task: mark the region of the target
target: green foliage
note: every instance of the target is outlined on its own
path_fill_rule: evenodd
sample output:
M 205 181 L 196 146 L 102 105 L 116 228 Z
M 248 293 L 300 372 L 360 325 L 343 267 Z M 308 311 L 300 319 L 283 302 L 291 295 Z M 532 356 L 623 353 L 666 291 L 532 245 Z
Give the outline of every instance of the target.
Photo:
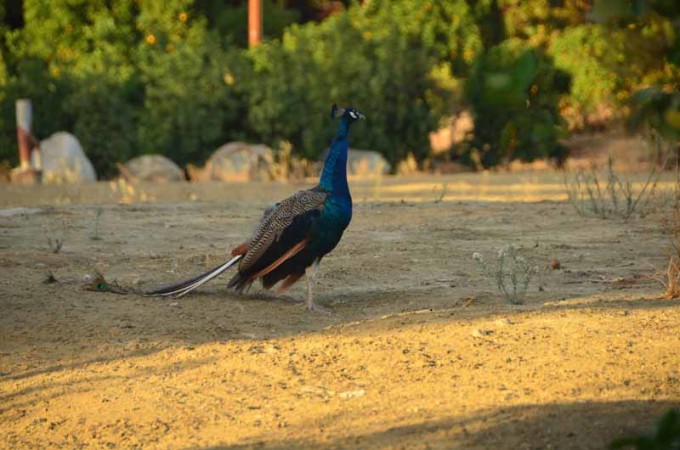
M 518 305 L 524 303 L 528 287 L 533 277 L 539 273 L 538 267 L 520 254 L 520 249 L 511 244 L 503 247 L 498 252 L 496 260 L 487 261 L 482 254 L 475 252 L 472 258 L 477 262 L 483 273 L 493 281 L 498 289 L 503 295 L 507 303 Z
M 230 87 L 229 59 L 232 55 L 221 50 L 216 40 L 206 30 L 204 20 L 200 18 L 191 19 L 186 12 L 191 1 L 185 0 L 172 3 L 161 0 L 144 2 L 137 20 L 138 26 L 146 35 L 144 40 L 138 44 L 135 61 L 144 89 L 144 100 L 140 114 L 137 135 L 142 153 L 162 153 L 180 164 L 204 160 L 224 139 L 224 129 L 235 115 L 232 99 L 233 91 Z
M 598 106 L 610 104 L 614 98 L 620 79 L 617 74 L 616 66 L 621 65 L 617 61 L 625 61 L 622 36 L 607 36 L 607 31 L 598 25 L 581 25 L 567 30 L 555 39 L 549 49 L 549 54 L 554 58 L 555 66 L 569 73 L 572 77 L 571 92 L 568 98 L 569 103 L 583 115 L 593 112 Z
M 39 59 L 27 58 L 19 61 L 14 67 L 15 73 L 8 73 L 7 83 L 0 94 L 5 97 L 0 104 L 0 159 L 9 160 L 15 165 L 18 160 L 17 153 L 15 111 L 15 103 L 18 98 L 30 98 L 33 104 L 33 130 L 40 130 L 40 136 L 45 136 L 60 130 L 70 130 L 72 126 L 71 120 L 62 114 L 62 107 L 71 86 L 65 79 L 51 76 L 45 63 Z
M 542 0 L 504 0 L 503 5 L 503 24 L 507 38 L 520 38 L 529 45 L 536 47 L 546 48 L 556 36 L 569 27 L 585 23 L 585 17 L 589 7 L 589 3 L 578 0 L 567 0 L 558 2 Z
M 247 47 L 248 41 L 248 7 L 246 2 L 234 7 L 224 5 L 224 0 L 197 0 L 197 10 L 201 10 L 207 15 L 209 28 L 214 30 L 223 37 L 229 45 L 235 45 L 242 48 Z M 276 2 L 272 0 L 262 0 L 263 37 L 272 39 L 281 37 L 286 27 L 298 21 L 300 14 L 296 11 L 283 8 Z
M 238 104 L 234 100 L 229 64 L 238 56 L 233 52 L 224 51 L 206 28 L 205 20 L 191 17 L 192 0 L 151 0 L 140 3 L 132 0 L 112 2 L 24 0 L 26 27 L 6 34 L 13 71 L 4 84 L 0 73 L 0 96 L 4 95 L 0 128 L 0 159 L 15 159 L 14 101 L 18 98 L 30 98 L 34 106 L 34 131 L 41 138 L 59 130 L 71 131 L 78 137 L 100 176 L 108 176 L 114 173 L 115 165 L 141 152 L 161 152 L 180 163 L 202 160 L 229 135 L 229 124 L 237 118 Z
M 86 0 L 70 0 L 63 2 L 52 2 L 48 0 L 24 0 L 25 28 L 8 33 L 8 42 L 12 55 L 19 60 L 27 58 L 33 58 L 46 62 L 51 77 L 75 77 L 104 73 L 120 82 L 132 76 L 133 70 L 131 65 L 130 50 L 138 37 L 134 25 L 136 9 L 134 0 L 123 0 L 115 2 L 93 2 Z
M 300 18 L 309 19 L 329 6 L 328 0 L 263 0 L 265 45 L 246 51 L 246 2 L 211 0 L 128 0 L 106 1 L 76 0 L 23 0 L 24 27 L 11 2 L 0 3 L 0 159 L 16 162 L 15 99 L 29 97 L 34 103 L 34 132 L 41 138 L 61 129 L 77 134 L 100 176 L 112 175 L 116 164 L 140 153 L 161 152 L 179 163 L 200 163 L 219 145 L 234 138 L 261 141 L 276 147 L 279 140 L 292 141 L 296 154 L 314 159 L 324 150 L 333 134 L 327 118 L 328 105 L 337 102 L 352 105 L 365 112 L 369 120 L 353 132 L 353 145 L 382 151 L 393 167 L 411 153 L 420 162 L 429 156 L 428 135 L 443 117 L 471 107 L 475 118 L 475 137 L 457 153 L 468 161 L 478 158 L 485 167 L 518 158 L 565 157 L 556 139 L 564 132 L 558 107 L 574 109 L 584 116 L 605 105 L 640 124 L 651 126 L 669 138 L 677 137 L 680 69 L 680 3 L 663 1 L 598 0 L 589 11 L 589 3 L 578 0 L 381 0 L 342 2 L 349 7 L 319 23 L 295 24 Z M 633 96 L 637 90 L 656 86 Z M 566 74 L 572 77 L 571 92 Z
M 133 101 L 129 97 L 139 91 L 138 87 L 131 82 L 120 86 L 114 82 L 103 78 L 92 76 L 74 83 L 71 93 L 64 103 L 64 109 L 72 116 L 73 132 L 77 136 L 92 162 L 99 176 L 109 176 L 115 174 L 115 163 L 126 161 L 137 153 L 137 142 L 135 138 L 135 122 L 137 115 Z
M 6 86 L 8 78 L 7 69 L 4 58 L 2 53 L 0 51 L 0 89 Z
M 3 114 L 3 110 L 7 109 L 5 105 L 7 104 L 7 90 L 6 90 L 8 79 L 7 69 L 4 57 L 2 52 L 0 52 L 0 105 L 4 105 L 0 109 L 0 161 L 4 160 L 9 158 L 11 144 L 4 138 L 4 130 L 5 126 L 4 121 L 5 114 Z
M 30 98 L 33 104 L 34 117 L 33 124 L 34 133 L 42 138 L 58 130 L 72 131 L 77 135 L 100 175 L 112 174 L 114 162 L 122 160 L 133 153 L 132 105 L 127 103 L 129 86 L 134 84 L 134 68 L 129 56 L 129 47 L 136 36 L 133 19 L 134 1 L 115 2 L 109 6 L 102 3 L 79 0 L 57 3 L 44 0 L 24 0 L 25 28 L 5 34 L 14 67 L 5 90 L 8 96 L 0 121 L 3 139 L 0 150 L 10 149 L 0 157 L 13 157 L 16 152 L 14 139 L 14 101 L 18 98 Z
M 640 435 L 617 439 L 610 444 L 609 449 L 659 450 L 676 450 L 680 449 L 680 411 L 671 409 L 659 419 L 654 433 L 650 435 Z
M 622 27 L 627 31 L 625 47 L 627 52 L 633 50 L 631 59 L 625 62 L 638 70 L 625 74 L 624 79 L 641 80 L 637 83 L 631 82 L 630 93 L 626 97 L 631 108 L 628 124 L 634 130 L 653 130 L 658 136 L 671 142 L 680 140 L 680 4 L 661 0 L 629 3 L 621 0 L 600 1 L 594 4 L 592 16 L 606 28 L 609 33 L 621 33 Z M 643 58 L 637 58 L 642 54 Z
M 321 23 L 291 27 L 284 35 L 282 42 L 271 42 L 249 52 L 253 62 L 254 72 L 249 89 L 249 121 L 256 135 L 269 144 L 281 139 L 290 139 L 299 155 L 315 159 L 327 146 L 333 134 L 328 125 L 328 106 L 335 102 L 355 107 L 368 112 L 366 124 L 353 132 L 353 146 L 376 149 L 384 154 L 392 166 L 412 152 L 420 161 L 429 154 L 428 132 L 434 128 L 440 116 L 430 106 L 430 95 L 435 86 L 429 75 L 431 61 L 422 46 L 407 35 L 400 33 L 394 23 L 378 22 L 343 12 Z
M 602 105 L 607 105 L 618 108 L 644 78 L 651 75 L 656 71 L 662 71 L 664 67 L 661 55 L 663 43 L 655 36 L 639 34 L 635 29 L 612 29 L 599 24 L 588 24 L 567 29 L 553 41 L 549 52 L 554 58 L 556 66 L 572 75 L 572 89 L 567 103 L 584 115 L 592 112 Z
M 527 161 L 542 157 L 554 157 L 560 159 L 565 156 L 557 140 L 563 132 L 560 114 L 557 107 L 560 95 L 568 91 L 569 81 L 566 75 L 553 67 L 550 59 L 537 50 L 526 49 L 519 40 L 506 40 L 498 46 L 494 46 L 478 58 L 466 85 L 466 96 L 474 111 L 475 135 L 470 145 L 462 149 L 462 157 L 467 160 L 476 159 L 485 167 L 516 159 Z
M 630 117 L 629 124 L 633 129 L 640 129 L 644 127 L 651 128 L 657 132 L 664 138 L 670 141 L 674 141 L 680 140 L 680 86 L 676 86 L 675 90 L 666 93 L 660 86 L 653 86 L 636 92 L 632 97 L 633 112 Z
M 386 35 L 395 31 L 384 24 L 391 24 L 397 28 L 398 32 L 418 41 L 423 48 L 440 63 L 449 64 L 454 75 L 465 75 L 475 58 L 483 49 L 483 39 L 476 15 L 485 13 L 489 8 L 489 1 L 469 2 L 465 0 L 427 0 L 373 0 L 361 8 L 356 7 L 351 10 L 355 23 L 361 23 L 365 32 L 376 35 Z

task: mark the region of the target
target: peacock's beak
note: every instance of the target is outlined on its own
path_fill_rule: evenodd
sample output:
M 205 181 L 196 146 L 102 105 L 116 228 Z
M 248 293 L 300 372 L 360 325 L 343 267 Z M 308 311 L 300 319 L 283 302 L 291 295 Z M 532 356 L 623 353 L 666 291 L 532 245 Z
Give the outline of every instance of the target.
M 357 111 L 358 117 L 360 119 L 366 119 L 366 117 L 361 113 Z

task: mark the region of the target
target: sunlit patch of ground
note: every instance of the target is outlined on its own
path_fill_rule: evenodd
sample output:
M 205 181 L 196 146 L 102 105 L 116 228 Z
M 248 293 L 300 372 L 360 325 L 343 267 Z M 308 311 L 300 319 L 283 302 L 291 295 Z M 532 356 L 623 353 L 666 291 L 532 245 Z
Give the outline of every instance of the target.
M 0 324 L 0 448 L 94 447 L 219 448 L 551 448 L 596 449 L 620 435 L 648 428 L 661 413 L 680 404 L 680 310 L 678 302 L 664 299 L 651 274 L 666 263 L 668 242 L 663 233 L 664 202 L 652 203 L 646 216 L 625 221 L 579 217 L 565 199 L 562 173 L 533 173 L 366 180 L 353 183 L 354 219 L 341 244 L 321 265 L 317 300 L 334 311 L 331 316 L 309 315 L 291 299 L 304 297 L 304 283 L 294 287 L 287 300 L 257 290 L 242 298 L 226 291 L 224 278 L 179 301 L 84 291 L 81 278 L 96 270 L 127 287 L 147 288 L 193 274 L 217 263 L 248 234 L 266 205 L 309 184 L 200 184 L 138 185 L 132 195 L 146 194 L 146 201 L 119 206 L 121 192 L 108 185 L 46 187 L 0 186 Z M 558 259 L 562 268 L 542 273 L 543 291 L 533 282 L 524 305 L 508 305 L 472 259 L 473 251 L 490 257 L 506 244 L 515 244 L 539 266 Z M 65 240 L 60 252 L 54 254 L 46 239 L 50 233 Z M 49 271 L 59 282 L 42 284 Z
M 547 171 L 522 173 L 466 173 L 454 175 L 421 175 L 405 178 L 386 176 L 354 179 L 350 183 L 354 202 L 430 202 L 453 201 L 508 202 L 532 202 L 551 201 L 562 202 L 568 199 L 566 184 L 573 180 L 575 173 Z M 132 185 L 124 182 L 102 182 L 85 185 L 46 185 L 40 186 L 0 185 L 0 207 L 45 205 L 60 206 L 75 204 L 138 204 L 162 202 L 195 202 L 199 201 L 234 202 L 267 202 L 291 194 L 300 189 L 313 186 L 316 181 L 311 179 L 289 183 L 238 183 L 228 184 L 217 182 L 187 183 L 140 183 Z M 676 185 L 673 173 L 666 173 L 659 179 L 654 190 L 656 196 L 670 195 Z M 625 180 L 630 181 L 634 192 L 638 193 L 648 184 L 649 173 L 625 174 Z

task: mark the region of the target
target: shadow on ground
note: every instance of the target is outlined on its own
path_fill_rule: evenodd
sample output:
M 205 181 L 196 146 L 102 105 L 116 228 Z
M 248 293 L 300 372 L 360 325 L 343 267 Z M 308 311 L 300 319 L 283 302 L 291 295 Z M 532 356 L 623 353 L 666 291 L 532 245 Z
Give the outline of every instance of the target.
M 496 409 L 467 417 L 436 420 L 413 425 L 391 427 L 379 432 L 361 435 L 352 435 L 349 429 L 347 437 L 326 441 L 270 441 L 265 439 L 241 445 L 208 447 L 212 450 L 267 449 L 276 450 L 301 448 L 356 449 L 399 448 L 455 449 L 459 448 L 492 449 L 605 449 L 613 439 L 634 434 L 650 432 L 661 415 L 670 409 L 680 407 L 680 403 L 645 401 L 621 401 L 617 402 L 587 402 L 538 405 L 521 405 L 516 407 Z

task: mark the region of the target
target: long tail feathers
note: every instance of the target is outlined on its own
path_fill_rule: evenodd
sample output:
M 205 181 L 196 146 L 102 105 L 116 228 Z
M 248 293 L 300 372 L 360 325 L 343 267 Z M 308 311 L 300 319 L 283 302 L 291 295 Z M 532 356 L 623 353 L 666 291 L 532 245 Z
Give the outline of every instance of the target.
M 240 260 L 243 255 L 237 255 L 225 263 L 193 278 L 169 286 L 165 286 L 149 292 L 146 292 L 145 295 L 151 295 L 170 296 L 181 297 L 192 291 L 207 282 L 215 278 L 230 268 Z

